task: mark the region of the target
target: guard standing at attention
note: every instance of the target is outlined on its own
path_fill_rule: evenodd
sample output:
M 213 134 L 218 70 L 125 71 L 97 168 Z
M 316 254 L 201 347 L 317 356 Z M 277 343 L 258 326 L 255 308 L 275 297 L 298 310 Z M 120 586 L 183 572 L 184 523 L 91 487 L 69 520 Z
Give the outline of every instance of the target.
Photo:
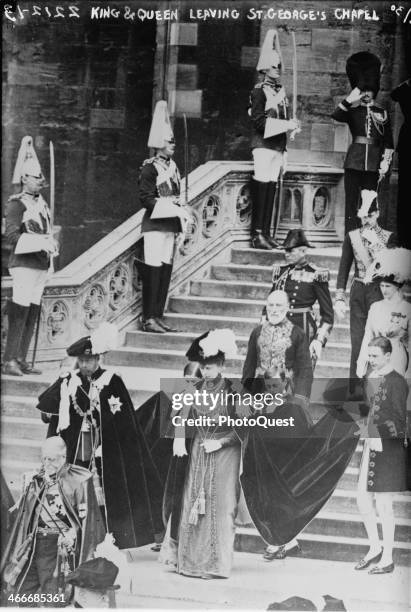
M 190 216 L 186 209 L 180 202 L 180 173 L 172 158 L 175 151 L 175 142 L 166 102 L 158 101 L 155 109 L 147 146 L 155 149 L 155 156 L 144 161 L 139 175 L 138 196 L 140 208 L 146 208 L 142 223 L 142 229 L 144 241 L 144 264 L 140 267 L 143 287 L 142 293 L 143 309 L 141 320 L 141 329 L 146 332 L 163 333 L 174 330 L 165 321 L 163 315 L 170 283 L 174 256 L 176 235 L 184 231 L 189 220 Z

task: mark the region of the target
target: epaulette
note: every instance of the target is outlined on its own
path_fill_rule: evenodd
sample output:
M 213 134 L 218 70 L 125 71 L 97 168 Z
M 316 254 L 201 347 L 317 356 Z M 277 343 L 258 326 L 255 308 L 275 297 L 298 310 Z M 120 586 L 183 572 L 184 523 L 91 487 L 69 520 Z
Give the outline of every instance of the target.
M 142 167 L 151 163 L 155 160 L 155 156 L 152 157 L 147 159 L 143 161 L 142 166 Z
M 273 265 L 272 274 L 272 280 L 274 281 L 278 279 L 281 273 L 281 268 L 284 267 L 279 264 L 275 264 Z
M 13 200 L 17 200 L 22 198 L 24 192 L 19 192 L 21 193 L 13 194 L 10 197 L 9 195 L 8 202 L 9 202 Z
M 314 280 L 320 282 L 328 282 L 330 279 L 330 272 L 328 268 L 321 267 L 315 266 L 316 265 L 310 263 L 310 264 L 313 269 L 315 274 L 314 276 Z
M 257 83 L 254 87 L 254 89 L 261 89 L 264 84 L 264 82 L 261 82 Z

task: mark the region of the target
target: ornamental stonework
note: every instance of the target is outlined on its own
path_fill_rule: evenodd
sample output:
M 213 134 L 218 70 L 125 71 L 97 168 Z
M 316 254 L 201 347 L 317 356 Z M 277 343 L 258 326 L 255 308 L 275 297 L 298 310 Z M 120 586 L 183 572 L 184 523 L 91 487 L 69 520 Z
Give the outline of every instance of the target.
M 47 310 L 45 327 L 46 337 L 49 344 L 53 344 L 63 340 L 68 336 L 70 318 L 69 315 L 69 310 L 67 304 L 62 300 L 57 300 L 51 304 Z
M 251 190 L 249 184 L 244 184 L 240 189 L 237 197 L 236 204 L 236 211 L 237 217 L 241 225 L 248 225 L 251 220 L 252 205 Z
M 109 280 L 109 304 L 112 309 L 116 310 L 126 302 L 130 289 L 130 272 L 128 266 L 124 263 L 115 267 L 113 271 L 110 273 Z
M 205 237 L 209 237 L 216 233 L 218 229 L 219 220 L 221 208 L 221 204 L 220 200 L 217 195 L 211 194 L 206 200 L 203 206 L 202 215 L 203 226 L 202 229 L 203 234 Z
M 93 329 L 106 319 L 107 305 L 107 297 L 103 287 L 99 284 L 93 284 L 85 294 L 82 305 L 83 315 L 83 322 L 88 329 Z

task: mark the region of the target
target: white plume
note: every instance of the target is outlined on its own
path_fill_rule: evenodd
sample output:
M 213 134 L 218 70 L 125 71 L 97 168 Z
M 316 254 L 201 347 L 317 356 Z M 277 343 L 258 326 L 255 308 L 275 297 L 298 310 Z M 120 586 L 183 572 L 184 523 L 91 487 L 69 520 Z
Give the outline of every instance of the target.
M 376 257 L 373 263 L 368 269 L 365 278 L 365 282 L 369 283 L 377 277 L 387 277 L 393 275 L 395 282 L 402 283 L 411 280 L 411 250 L 403 248 L 386 248 L 377 253 Z
M 121 551 L 115 544 L 114 536 L 110 533 L 106 533 L 104 541 L 97 545 L 94 555 L 95 558 L 101 557 L 105 558 L 115 564 L 119 570 L 116 580 L 116 584 L 120 585 L 121 589 L 123 589 L 127 592 L 131 592 L 132 574 L 132 568 L 129 563 L 125 552 Z
M 112 323 L 104 322 L 90 334 L 90 339 L 92 347 L 92 354 L 101 354 L 114 349 L 117 348 L 119 342 L 118 337 L 118 328 Z
M 361 206 L 356 215 L 359 217 L 367 216 L 372 203 L 377 196 L 377 192 L 372 190 L 363 189 L 361 192 L 361 196 L 362 200 Z
M 223 352 L 227 358 L 232 358 L 236 356 L 238 351 L 233 331 L 229 329 L 217 329 L 209 332 L 209 334 L 202 340 L 199 343 L 205 358 L 216 355 L 219 351 Z

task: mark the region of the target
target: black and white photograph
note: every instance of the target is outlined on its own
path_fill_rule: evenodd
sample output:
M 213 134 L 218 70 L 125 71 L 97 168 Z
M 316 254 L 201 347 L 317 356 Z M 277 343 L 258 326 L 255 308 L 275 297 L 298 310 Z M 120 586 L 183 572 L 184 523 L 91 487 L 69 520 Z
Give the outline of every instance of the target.
M 1 461 L 0 607 L 171 610 L 277 610 L 321 612 L 409 612 L 411 604 L 411 231 L 408 224 L 411 133 L 411 1 L 296 0 L 11 0 L 1 2 L 2 22 Z

